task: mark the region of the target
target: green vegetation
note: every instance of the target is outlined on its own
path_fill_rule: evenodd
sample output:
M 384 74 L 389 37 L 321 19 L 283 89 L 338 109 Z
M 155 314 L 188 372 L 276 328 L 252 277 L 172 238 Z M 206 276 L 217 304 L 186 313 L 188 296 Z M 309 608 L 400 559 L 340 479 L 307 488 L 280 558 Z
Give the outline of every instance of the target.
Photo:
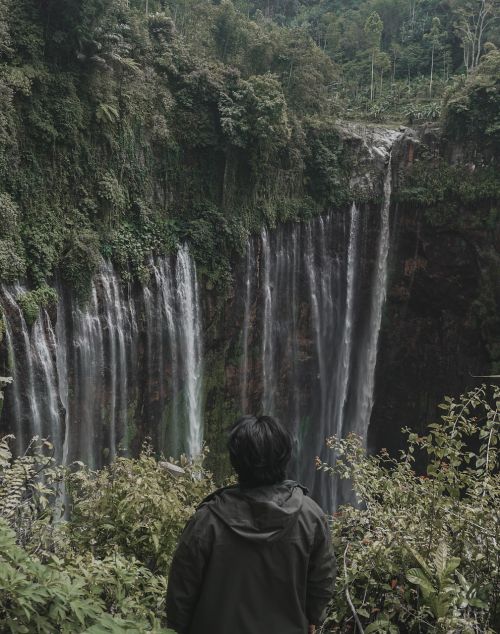
M 500 420 L 500 388 L 482 386 L 456 400 L 446 398 L 441 422 L 430 425 L 428 434 L 420 437 L 408 430 L 408 447 L 397 460 L 385 454 L 368 458 L 358 437 L 328 441 L 335 454 L 335 465 L 319 464 L 319 468 L 335 477 L 350 478 L 360 506 L 345 506 L 334 516 L 332 537 L 338 561 L 337 582 L 325 631 L 351 633 L 355 617 L 367 632 L 445 633 L 478 631 L 490 634 L 498 630 L 500 616 L 498 532 L 499 528 L 500 476 L 498 468 L 498 431 Z M 26 455 L 13 459 L 7 436 L 0 443 L 0 630 L 13 633 L 46 632 L 163 632 L 166 586 L 170 559 L 183 526 L 199 502 L 214 486 L 211 476 L 200 465 L 181 461 L 183 472 L 177 473 L 153 456 L 147 446 L 136 460 L 120 457 L 103 470 L 94 472 L 77 463 L 69 470 L 54 466 L 51 444 L 34 441 Z M 70 518 L 63 521 L 63 481 L 67 487 Z
M 329 444 L 336 457 L 335 466 L 319 465 L 322 470 L 341 478 L 350 478 L 360 507 L 343 507 L 333 521 L 333 537 L 338 563 L 337 589 L 333 599 L 330 620 L 334 632 L 350 632 L 355 612 L 366 634 L 378 632 L 440 632 L 497 632 L 500 624 L 500 599 L 498 577 L 500 571 L 499 530 L 500 484 L 498 449 L 500 417 L 500 388 L 481 386 L 455 400 L 448 397 L 440 407 L 443 411 L 441 422 L 429 425 L 428 435 L 420 436 L 407 430 L 408 446 L 398 459 L 391 458 L 384 450 L 379 456 L 367 457 L 359 438 L 352 436 L 343 440 L 330 439 Z
M 445 2 L 430 0 L 378 0 L 307 2 L 290 3 L 282 0 L 278 2 L 266 3 L 254 2 L 254 7 L 281 24 L 307 31 L 316 43 L 334 61 L 337 74 L 331 94 L 342 115 L 367 118 L 380 121 L 386 119 L 399 120 L 406 115 L 413 121 L 438 119 L 440 115 L 439 99 L 453 86 L 456 75 L 471 78 L 476 75 L 488 43 L 499 45 L 497 25 L 499 6 L 497 0 L 456 0 Z
M 445 129 L 449 136 L 469 143 L 483 146 L 483 151 L 487 150 L 498 157 L 500 137 L 500 51 L 492 45 L 487 47 L 487 52 L 478 64 L 475 73 L 457 78 L 453 86 L 446 95 L 445 102 Z
M 491 47 L 480 61 L 475 72 L 457 81 L 445 97 L 443 117 L 445 143 L 451 143 L 461 154 L 460 161 L 453 164 L 430 148 L 421 147 L 413 164 L 400 172 L 400 183 L 394 197 L 408 207 L 420 209 L 426 227 L 433 232 L 453 232 L 461 236 L 474 249 L 481 274 L 481 283 L 470 316 L 477 324 L 490 357 L 492 374 L 498 374 L 500 366 L 500 321 L 495 290 L 499 286 L 500 260 L 494 237 L 500 218 L 500 172 L 498 168 L 500 141 L 500 51 Z
M 64 530 L 70 545 L 76 552 L 92 552 L 95 557 L 104 558 L 111 552 L 117 552 L 128 560 L 135 559 L 155 574 L 166 575 L 179 535 L 200 501 L 212 491 L 213 483 L 210 474 L 203 470 L 202 463 L 191 465 L 182 457 L 180 465 L 185 471 L 177 477 L 170 472 L 165 463 L 155 459 L 149 447 L 145 447 L 137 459 L 118 458 L 107 467 L 96 473 L 83 467 L 68 477 L 68 490 L 71 500 L 71 518 Z
M 338 136 L 331 132 L 323 142 L 329 169 L 324 171 L 320 191 L 307 186 L 306 172 L 314 170 L 314 138 L 319 127 L 334 128 L 326 87 L 334 78 L 334 65 L 306 33 L 280 27 L 269 20 L 250 19 L 229 2 L 185 5 L 148 4 L 100 1 L 39 3 L 29 0 L 21 4 L 5 1 L 0 4 L 0 24 L 4 36 L 0 50 L 0 109 L 2 120 L 0 140 L 0 213 L 7 230 L 0 237 L 0 273 L 5 281 L 27 276 L 37 287 L 49 282 L 56 270 L 83 295 L 102 254 L 112 258 L 126 275 L 147 276 L 145 261 L 150 252 L 169 253 L 182 240 L 190 240 L 201 269 L 215 283 L 224 285 L 228 278 L 230 256 L 241 247 L 248 232 L 268 221 L 297 217 L 303 208 L 317 210 L 339 199 L 346 184 Z
M 334 2 L 286 2 L 182 0 L 96 0 L 47 2 L 0 0 L 0 278 L 7 282 L 27 276 L 36 288 L 50 282 L 56 271 L 83 296 L 102 255 L 112 258 L 126 276 L 146 277 L 145 260 L 150 253 L 170 253 L 180 241 L 190 240 L 200 268 L 214 285 L 227 284 L 232 254 L 240 249 L 246 235 L 266 223 L 302 219 L 349 200 L 349 155 L 334 127 L 338 117 L 419 121 L 440 118 L 442 95 L 446 97 L 444 114 L 450 134 L 466 133 L 479 141 L 484 131 L 496 141 L 498 109 L 496 34 L 491 21 L 498 16 L 497 0 L 457 0 L 452 3 L 373 0 Z M 470 26 L 480 19 L 482 29 L 470 36 Z
M 72 474 L 54 464 L 51 444 L 34 442 L 26 455 L 13 459 L 8 437 L 0 441 L 0 628 L 2 632 L 22 633 L 37 632 L 50 634 L 54 632 L 119 633 L 168 632 L 162 627 L 168 566 L 177 539 L 186 521 L 202 498 L 212 487 L 211 477 L 198 466 L 184 464 L 184 473 L 174 477 L 160 462 L 153 459 L 147 447 L 136 460 L 118 458 L 105 470 L 94 473 L 80 465 Z M 63 479 L 71 496 L 71 521 L 61 521 Z
M 26 321 L 28 325 L 32 325 L 35 321 L 41 309 L 50 309 L 56 307 L 58 300 L 58 295 L 55 289 L 47 285 L 44 285 L 34 290 L 25 292 L 20 295 L 18 299 L 18 303 L 22 310 Z

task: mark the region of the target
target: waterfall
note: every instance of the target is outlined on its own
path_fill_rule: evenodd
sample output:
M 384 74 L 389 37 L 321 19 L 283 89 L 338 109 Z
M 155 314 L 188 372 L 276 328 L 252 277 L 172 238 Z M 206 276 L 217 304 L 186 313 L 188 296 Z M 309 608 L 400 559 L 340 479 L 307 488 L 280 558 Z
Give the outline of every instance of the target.
M 175 257 L 150 260 L 151 282 L 137 293 L 131 286 L 125 287 L 109 262 L 103 262 L 92 284 L 88 301 L 82 304 L 60 287 L 56 322 L 45 310 L 41 310 L 32 326 L 28 327 L 17 299 L 27 290 L 22 287 L 2 288 L 0 295 L 5 321 L 7 364 L 14 381 L 6 390 L 6 405 L 2 420 L 16 434 L 16 451 L 22 452 L 33 435 L 49 439 L 54 444 L 57 461 L 67 464 L 80 459 L 92 468 L 98 468 L 118 454 L 129 451 L 133 442 L 136 450 L 144 438 L 150 436 L 157 448 L 177 455 L 183 451 L 193 456 L 201 451 L 203 435 L 201 312 L 195 265 L 185 245 Z
M 14 414 L 20 417 L 14 421 L 15 429 L 19 430 L 21 438 L 24 432 L 23 423 L 26 418 L 31 422 L 31 436 L 40 437 L 43 433 L 40 414 L 39 395 L 35 389 L 35 377 L 32 348 L 27 325 L 21 310 L 14 298 L 26 292 L 23 287 L 17 285 L 11 292 L 5 288 L 1 289 L 9 308 L 4 307 L 5 320 L 9 322 L 9 316 L 13 311 L 13 317 L 17 324 L 17 330 L 20 334 L 18 345 L 22 352 L 20 356 L 15 346 L 11 347 L 13 354 L 12 361 L 18 380 L 22 375 L 27 381 L 27 392 L 23 399 L 19 398 L 19 405 L 14 408 Z M 14 330 L 12 323 L 8 323 L 7 329 L 11 334 Z M 21 387 L 17 393 L 21 393 Z M 28 402 L 26 407 L 26 399 Z
M 384 199 L 379 211 L 368 207 L 359 208 L 354 201 L 346 213 L 332 212 L 300 224 L 282 225 L 273 232 L 263 228 L 257 240 L 248 242 L 241 282 L 243 298 L 240 304 L 243 343 L 240 364 L 240 402 L 242 412 L 259 411 L 277 416 L 292 430 L 296 440 L 292 475 L 311 488 L 324 507 L 330 509 L 349 497 L 348 490 L 314 469 L 315 456 L 332 460 L 325 446 L 325 438 L 334 435 L 342 437 L 354 431 L 366 439 L 373 403 L 378 342 L 386 291 L 389 242 L 389 218 L 391 187 L 391 165 L 389 160 L 384 179 Z M 260 379 L 249 370 L 249 340 L 260 341 Z
M 271 257 L 271 251 L 268 232 L 264 227 L 261 234 L 261 238 L 263 263 L 263 284 L 264 300 L 263 323 L 262 356 L 262 382 L 263 386 L 262 411 L 267 414 L 272 414 L 274 410 L 275 382 L 274 369 L 275 356 L 273 343 L 274 343 L 273 289 L 271 283 L 271 270 L 272 266 Z
M 100 436 L 98 428 L 103 412 L 104 405 L 102 401 L 104 381 L 104 339 L 98 304 L 97 288 L 94 282 L 91 289 L 91 297 L 89 303 L 86 307 L 77 306 L 70 316 L 73 324 L 73 340 L 70 345 L 73 353 L 71 363 L 74 378 L 73 385 L 74 392 L 73 407 L 69 408 L 68 439 L 69 452 L 66 456 L 73 458 L 77 456 L 92 468 L 96 468 L 102 462 L 96 450 L 100 442 Z M 59 320 L 64 319 L 66 315 L 60 313 Z M 58 345 L 63 346 L 68 342 L 60 341 Z M 69 353 L 65 354 L 69 362 Z M 77 451 L 72 449 L 78 447 Z
M 337 437 L 342 437 L 345 424 L 344 419 L 348 393 L 353 352 L 353 338 L 355 294 L 358 264 L 359 209 L 353 201 L 350 209 L 349 220 L 349 233 L 347 257 L 345 314 L 343 332 L 340 349 L 338 355 L 337 389 L 331 389 L 331 395 L 335 394 L 334 413 L 334 432 Z
M 100 279 L 104 295 L 103 299 L 104 311 L 104 332 L 107 333 L 109 366 L 106 370 L 109 374 L 111 388 L 109 401 L 109 447 L 112 459 L 119 447 L 126 450 L 127 442 L 126 434 L 127 400 L 127 357 L 125 348 L 124 313 L 121 285 L 110 263 L 105 263 L 102 267 Z
M 382 321 L 382 314 L 386 296 L 388 268 L 388 258 L 390 239 L 390 209 L 392 186 L 391 158 L 389 158 L 384 181 L 383 200 L 381 207 L 379 237 L 371 287 L 370 319 L 364 353 L 357 385 L 357 407 L 353 419 L 353 431 L 361 435 L 365 441 L 369 424 L 374 401 L 375 373 L 380 329 Z
M 201 412 L 202 378 L 202 350 L 200 330 L 200 313 L 198 293 L 198 287 L 194 265 L 186 246 L 179 250 L 177 260 L 176 275 L 177 293 L 179 317 L 179 328 L 180 352 L 184 360 L 184 379 L 187 405 L 188 429 L 188 449 L 189 455 L 197 455 L 201 452 L 203 430 Z
M 294 225 L 292 229 L 291 240 L 292 256 L 291 263 L 289 295 L 291 300 L 291 315 L 290 344 L 288 353 L 291 359 L 291 384 L 296 387 L 299 383 L 298 364 L 299 347 L 298 336 L 298 320 L 299 316 L 298 297 L 298 279 L 300 272 L 300 259 L 299 255 L 300 233 L 300 225 Z M 300 429 L 300 390 L 294 389 L 290 395 L 292 403 L 290 413 L 294 435 L 297 436 Z M 297 442 L 300 443 L 300 438 L 297 438 Z
M 246 250 L 245 287 L 243 329 L 242 338 L 243 336 L 242 348 L 243 348 L 240 372 L 241 376 L 241 409 L 244 414 L 247 410 L 248 404 L 247 394 L 248 390 L 249 360 L 249 344 L 250 322 L 250 315 L 252 300 L 252 276 L 254 261 L 254 250 L 252 240 L 248 240 Z
M 248 240 L 245 258 L 235 270 L 237 292 L 224 307 L 223 337 L 203 342 L 201 300 L 195 264 L 185 244 L 170 258 L 151 257 L 147 263 L 150 274 L 148 281 L 124 284 L 109 262 L 103 262 L 92 284 L 87 302 L 81 304 L 69 290 L 60 288 L 56 322 L 52 311 L 41 310 L 32 326 L 27 325 L 18 301 L 24 287 L 3 287 L 0 292 L 5 324 L 4 356 L 15 382 L 7 387 L 1 425 L 16 432 L 17 451 L 23 451 L 33 434 L 53 441 L 58 459 L 67 464 L 78 459 L 97 469 L 117 455 L 137 452 L 145 439 L 150 439 L 155 449 L 173 457 L 185 453 L 194 458 L 202 449 L 204 433 L 204 349 L 216 360 L 224 347 L 225 385 L 219 387 L 215 397 L 209 392 L 210 406 L 223 393 L 228 406 L 219 411 L 274 414 L 288 426 L 295 438 L 292 476 L 302 481 L 328 510 L 345 498 L 333 479 L 315 471 L 314 458 L 331 459 L 324 442 L 331 435 L 343 436 L 354 431 L 366 438 L 373 405 L 378 344 L 387 285 L 390 230 L 391 164 L 389 160 L 385 173 L 383 202 L 380 209 L 366 205 L 332 211 L 304 222 L 284 224 L 273 230 L 266 228 Z M 214 322 L 210 295 L 206 296 L 210 319 Z
M 16 450 L 18 454 L 22 453 L 23 447 L 22 412 L 20 377 L 14 345 L 14 339 L 9 319 L 4 319 L 7 347 L 7 363 L 10 369 L 11 375 L 13 382 L 10 387 L 12 397 L 14 425 L 14 433 L 16 441 Z
M 54 455 L 59 463 L 62 457 L 62 448 L 61 419 L 59 405 L 57 378 L 57 372 L 55 360 L 55 350 L 56 346 L 55 337 L 49 317 L 46 311 L 42 310 L 33 327 L 32 345 L 34 352 L 38 374 L 35 392 L 36 398 L 41 400 L 39 408 L 42 420 L 47 424 L 45 433 L 54 445 Z
M 173 282 L 172 273 L 168 261 L 162 260 L 155 274 L 160 290 L 160 297 L 163 314 L 160 310 L 160 315 L 158 323 L 160 330 L 160 339 L 163 345 L 163 340 L 165 337 L 170 355 L 171 379 L 171 400 L 172 418 L 174 421 L 178 420 L 179 412 L 179 366 L 178 351 L 179 345 L 176 327 L 175 304 L 175 293 L 173 287 Z M 181 441 L 179 431 L 179 427 L 177 424 L 170 435 L 171 446 L 174 453 L 179 453 Z M 164 368 L 163 348 L 160 353 L 160 376 L 163 376 Z M 166 449 L 168 442 L 165 437 L 160 444 L 162 448 Z M 162 325 L 161 314 L 164 315 L 166 322 L 166 333 Z M 162 399 L 166 398 L 162 391 Z M 150 345 L 154 345 L 153 341 Z
M 332 316 L 333 311 L 323 304 L 328 302 L 328 289 L 327 291 L 329 273 L 326 258 L 324 238 L 324 223 L 321 218 L 318 224 L 319 228 L 317 235 L 318 240 L 313 240 L 313 228 L 311 224 L 307 227 L 307 242 L 305 254 L 305 262 L 309 285 L 311 318 L 312 330 L 315 342 L 318 369 L 317 378 L 319 385 L 320 411 L 318 426 L 318 441 L 324 440 L 326 430 L 327 410 L 326 406 L 328 377 L 327 368 L 328 349 L 325 345 L 324 336 L 326 326 L 324 322 Z M 316 261 L 316 249 L 319 244 L 319 262 Z
M 60 284 L 58 287 L 58 297 L 57 316 L 55 338 L 56 360 L 56 370 L 59 383 L 59 395 L 63 411 L 62 418 L 62 426 L 64 430 L 64 436 L 61 460 L 62 464 L 67 464 L 68 460 L 69 444 L 69 430 L 68 426 L 69 396 L 67 347 L 66 314 L 64 292 Z

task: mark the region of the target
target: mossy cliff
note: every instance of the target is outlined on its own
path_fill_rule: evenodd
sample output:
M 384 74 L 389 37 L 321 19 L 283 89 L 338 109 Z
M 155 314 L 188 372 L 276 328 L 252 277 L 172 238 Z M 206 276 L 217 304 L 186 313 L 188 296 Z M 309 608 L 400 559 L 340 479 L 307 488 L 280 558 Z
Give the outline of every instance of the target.
M 168 10 L 146 15 L 136 2 L 45 2 L 0 0 L 0 281 L 26 280 L 30 289 L 22 307 L 30 320 L 39 306 L 53 304 L 54 296 L 46 290 L 57 278 L 84 298 L 102 257 L 113 260 L 125 281 L 149 279 L 148 256 L 171 253 L 180 242 L 188 242 L 200 277 L 206 322 L 207 362 L 213 370 L 206 382 L 208 439 L 215 446 L 225 425 L 238 411 L 235 392 L 240 364 L 239 326 L 232 307 L 241 299 L 241 258 L 248 234 L 332 212 L 341 226 L 353 198 L 363 203 L 362 214 L 374 243 L 386 159 L 370 149 L 377 145 L 377 127 L 338 123 L 344 113 L 332 93 L 338 72 L 330 58 L 302 30 L 284 29 L 269 21 L 246 18 L 227 2 L 201 5 L 170 15 Z M 477 69 L 451 87 L 445 99 L 441 130 L 405 131 L 393 154 L 394 183 L 391 224 L 392 237 L 388 301 L 383 322 L 373 423 L 373 444 L 381 444 L 384 433 L 396 439 L 399 425 L 425 420 L 443 393 L 463 391 L 473 375 L 497 370 L 500 356 L 498 313 L 498 217 L 500 181 L 498 174 L 498 85 L 500 54 L 494 47 L 486 52 Z
M 372 418 L 371 443 L 379 447 L 400 447 L 399 428 L 408 422 L 421 431 L 437 413 L 436 407 L 442 394 L 458 392 L 485 380 L 477 376 L 498 375 L 500 367 L 500 187 L 498 160 L 494 147 L 485 137 L 480 141 L 470 133 L 470 128 L 464 124 L 462 134 L 435 125 L 422 127 L 418 132 L 407 130 L 394 157 L 397 167 L 393 214 L 393 245 L 388 298 L 379 349 L 375 407 Z

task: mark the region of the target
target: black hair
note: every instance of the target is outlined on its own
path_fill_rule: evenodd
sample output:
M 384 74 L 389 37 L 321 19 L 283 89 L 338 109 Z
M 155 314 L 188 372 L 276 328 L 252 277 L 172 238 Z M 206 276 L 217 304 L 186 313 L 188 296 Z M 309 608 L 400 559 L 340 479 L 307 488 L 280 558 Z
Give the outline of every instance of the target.
M 286 476 L 286 469 L 291 456 L 292 448 L 292 439 L 286 428 L 274 418 L 269 416 L 244 416 L 236 421 L 229 430 L 228 447 L 231 463 L 237 474 L 241 485 L 245 487 L 251 487 L 274 484 L 283 481 Z

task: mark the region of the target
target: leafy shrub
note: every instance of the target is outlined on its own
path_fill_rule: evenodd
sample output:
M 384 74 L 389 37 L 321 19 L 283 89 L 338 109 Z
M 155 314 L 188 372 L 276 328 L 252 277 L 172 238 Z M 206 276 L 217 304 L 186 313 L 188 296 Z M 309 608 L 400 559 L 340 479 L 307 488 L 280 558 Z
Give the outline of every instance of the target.
M 497 581 L 500 570 L 499 534 L 500 482 L 498 454 L 498 429 L 500 422 L 500 388 L 481 386 L 456 400 L 449 398 L 440 406 L 443 410 L 442 422 L 429 425 L 428 435 L 420 436 L 407 430 L 408 447 L 396 460 L 383 451 L 377 456 L 367 456 L 360 439 L 353 435 L 343 440 L 329 439 L 329 445 L 337 457 L 334 466 L 319 464 L 321 469 L 337 477 L 351 479 L 359 507 L 344 506 L 336 515 L 333 525 L 333 539 L 338 565 L 337 589 L 332 601 L 329 622 L 333 632 L 352 632 L 355 618 L 366 634 L 377 632 L 472 632 L 494 633 L 500 626 L 500 588 Z M 418 471 L 419 457 L 427 462 L 422 474 Z
M 78 297 L 85 297 L 89 291 L 92 279 L 97 270 L 102 257 L 100 253 L 100 249 L 99 236 L 93 229 L 84 227 L 75 227 L 67 232 L 64 254 L 62 261 L 62 274 L 65 282 L 69 283 Z
M 47 285 L 44 285 L 34 290 L 25 292 L 18 298 L 18 302 L 28 325 L 32 325 L 35 321 L 41 308 L 48 309 L 55 307 L 58 301 L 58 295 L 55 289 Z
M 0 440 L 0 517 L 10 529 L 15 531 L 17 543 L 29 550 L 41 549 L 47 541 L 45 537 L 48 529 L 54 521 L 55 502 L 61 490 L 63 470 L 57 467 L 51 455 L 53 447 L 49 442 L 34 439 L 26 452 L 14 460 L 10 446 L 14 436 L 6 436 Z M 43 472 L 43 482 L 39 477 Z
M 214 488 L 210 475 L 203 471 L 201 464 L 189 464 L 186 459 L 180 461 L 185 473 L 175 477 L 162 463 L 157 461 L 149 448 L 145 448 L 137 459 L 119 458 L 102 470 L 94 472 L 84 467 L 69 477 L 69 490 L 72 501 L 70 519 L 65 530 L 73 548 L 78 551 L 92 551 L 97 557 L 105 557 L 112 551 L 127 557 L 134 557 L 154 572 L 166 573 L 179 537 L 187 521 L 194 512 L 200 501 Z
M 16 544 L 15 533 L 0 518 L 0 627 L 2 632 L 51 634 L 55 631 L 70 634 L 76 634 L 80 632 L 109 633 L 129 632 L 138 634 L 145 631 L 166 632 L 159 625 L 158 619 L 153 618 L 151 623 L 147 619 L 133 618 L 138 614 L 147 613 L 149 605 L 141 603 L 154 593 L 157 602 L 165 592 L 165 583 L 133 561 L 129 562 L 119 557 L 111 557 L 101 561 L 77 559 L 69 565 L 53 555 L 47 563 L 42 563 L 38 557 L 28 553 Z M 142 591 L 139 597 L 134 597 L 132 590 L 137 592 L 138 586 Z M 107 612 L 105 608 L 112 609 L 114 613 Z M 108 598 L 108 606 L 104 598 Z
M 405 110 L 404 115 L 409 124 L 427 121 L 437 121 L 441 115 L 441 106 L 439 101 L 432 101 L 428 103 L 420 104 L 410 103 Z
M 179 229 L 175 220 L 170 219 L 150 218 L 146 216 L 135 222 L 123 222 L 109 234 L 106 241 L 103 245 L 102 250 L 104 256 L 112 259 L 120 271 L 124 280 L 129 281 L 133 276 L 142 281 L 147 281 L 149 274 L 147 266 L 148 255 L 167 255 L 174 251 L 179 239 L 178 235 Z
M 26 270 L 26 263 L 24 250 L 20 236 L 19 227 L 19 209 L 10 196 L 6 193 L 0 193 L 0 279 L 7 282 L 12 282 L 24 277 Z
M 190 250 L 196 261 L 198 272 L 207 278 L 208 284 L 212 287 L 217 286 L 220 290 L 228 286 L 232 278 L 231 257 L 236 253 L 242 253 L 247 235 L 242 220 L 236 216 L 229 217 L 219 208 L 208 204 L 196 206 L 195 212 L 198 217 L 186 223 L 185 228 L 185 236 L 190 246 Z
M 477 68 L 466 77 L 461 77 L 456 80 L 445 96 L 444 105 L 444 117 L 445 131 L 453 138 L 461 140 L 471 141 L 479 146 L 490 147 L 498 156 L 498 143 L 500 139 L 500 99 L 499 95 L 500 75 L 500 50 L 490 45 Z
M 100 199 L 105 206 L 113 215 L 120 216 L 126 207 L 127 201 L 126 193 L 122 185 L 113 173 L 109 172 L 103 174 L 97 185 L 98 189 L 98 195 Z
M 129 553 L 107 552 L 102 548 L 102 558 L 91 552 L 94 545 L 70 536 L 74 525 L 61 522 L 62 484 L 66 469 L 55 466 L 50 443 L 34 440 L 26 453 L 17 459 L 13 457 L 10 447 L 13 436 L 0 439 L 0 631 L 16 633 L 38 632 L 42 633 L 65 632 L 73 634 L 80 632 L 100 634 L 108 632 L 127 632 L 138 634 L 145 632 L 169 632 L 161 627 L 165 609 L 166 577 L 151 571 Z M 195 487 L 201 486 L 197 480 Z

